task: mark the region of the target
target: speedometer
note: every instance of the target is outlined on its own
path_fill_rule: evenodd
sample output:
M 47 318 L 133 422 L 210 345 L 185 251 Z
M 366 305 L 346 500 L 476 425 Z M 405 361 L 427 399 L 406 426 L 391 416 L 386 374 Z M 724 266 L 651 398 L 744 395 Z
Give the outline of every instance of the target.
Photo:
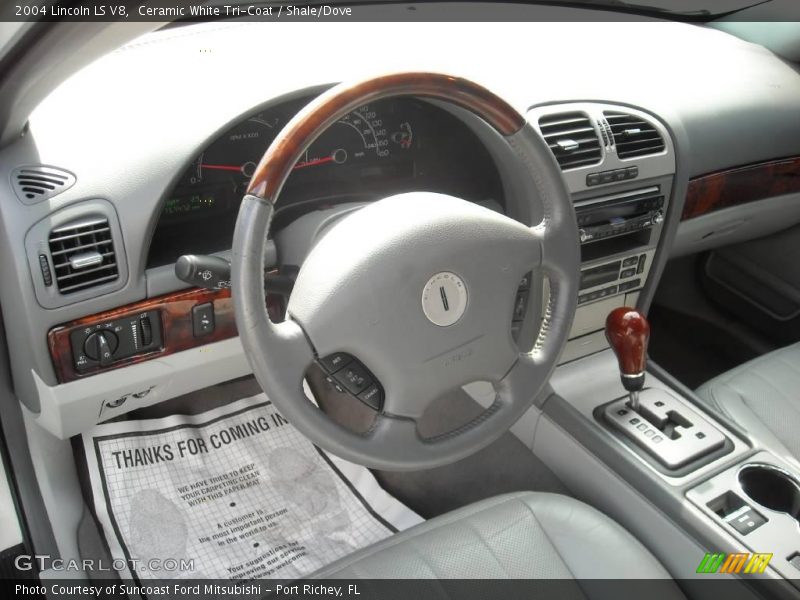
M 296 165 L 295 170 L 313 166 L 326 165 L 341 165 L 351 162 L 362 162 L 367 160 L 387 158 L 391 153 L 386 125 L 378 112 L 369 104 L 350 113 L 338 121 L 319 137 L 303 155 Z

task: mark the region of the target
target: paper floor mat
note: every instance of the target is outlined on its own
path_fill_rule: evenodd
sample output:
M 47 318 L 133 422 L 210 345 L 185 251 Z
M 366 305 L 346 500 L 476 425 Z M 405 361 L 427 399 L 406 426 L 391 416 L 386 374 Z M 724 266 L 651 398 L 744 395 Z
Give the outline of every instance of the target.
M 323 453 L 284 419 L 262 393 L 201 415 L 101 424 L 83 436 L 96 509 L 116 566 L 124 563 L 133 579 L 172 578 L 213 578 L 247 580 L 261 578 L 300 578 L 339 558 L 422 521 L 420 517 L 383 491 L 367 469 Z

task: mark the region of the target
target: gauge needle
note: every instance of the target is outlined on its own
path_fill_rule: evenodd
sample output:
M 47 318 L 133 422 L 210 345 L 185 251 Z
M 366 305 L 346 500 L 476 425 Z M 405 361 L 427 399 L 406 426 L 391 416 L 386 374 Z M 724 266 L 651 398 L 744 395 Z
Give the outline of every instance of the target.
M 293 168 L 294 170 L 306 167 L 318 165 L 335 161 L 332 155 L 326 157 L 315 159 L 310 160 L 296 164 Z
M 233 171 L 238 172 L 242 172 L 243 166 L 226 165 L 202 164 L 199 166 L 204 169 L 215 170 Z
M 200 167 L 204 169 L 239 172 L 243 172 L 243 166 L 229 165 L 205 164 L 201 164 Z M 334 161 L 333 156 L 321 157 L 323 158 L 312 159 L 304 162 L 298 163 L 292 169 L 296 169 L 328 163 Z

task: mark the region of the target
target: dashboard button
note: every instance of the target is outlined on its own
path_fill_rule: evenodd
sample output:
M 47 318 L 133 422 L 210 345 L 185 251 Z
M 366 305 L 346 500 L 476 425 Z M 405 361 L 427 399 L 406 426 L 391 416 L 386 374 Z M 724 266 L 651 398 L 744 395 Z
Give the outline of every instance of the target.
M 633 266 L 638 264 L 639 258 L 638 256 L 634 256 L 625 259 L 622 264 L 623 267 L 628 267 Z
M 586 175 L 586 186 L 593 186 L 597 185 L 601 183 L 600 173 L 594 173 Z
M 614 180 L 617 181 L 622 181 L 626 179 L 626 169 L 619 169 L 614 171 L 613 172 Z
M 615 180 L 614 171 L 607 171 L 600 173 L 600 182 L 603 183 L 609 183 L 614 181 Z
M 52 285 L 52 274 L 47 256 L 43 254 L 39 254 L 38 258 L 43 279 L 45 286 L 48 287 Z
M 118 346 L 118 338 L 113 332 L 106 330 L 101 330 L 88 335 L 84 343 L 84 351 L 87 356 L 94 361 L 98 361 L 101 366 L 108 366 L 111 362 L 113 358 L 113 354 L 116 350 Z
M 626 175 L 626 179 L 632 179 L 638 177 L 639 172 L 637 166 L 632 166 L 634 167 L 628 167 L 625 171 Z
M 640 286 L 641 280 L 637 278 L 633 280 L 621 283 L 619 286 L 619 291 L 621 292 L 636 288 Z
M 208 303 L 197 305 L 192 308 L 192 314 L 193 332 L 195 337 L 201 337 L 212 333 L 215 328 L 215 319 L 213 303 Z
M 620 274 L 620 278 L 626 278 L 634 276 L 636 273 L 636 269 L 634 268 L 630 268 L 628 269 L 624 269 Z
M 152 324 L 149 315 L 146 314 L 140 317 L 139 322 L 141 336 L 141 340 L 142 346 L 146 347 L 150 345 L 153 341 L 153 337 Z
M 767 519 L 765 518 L 751 507 L 747 505 L 726 518 L 727 523 L 742 535 L 746 535 L 766 523 Z
M 637 273 L 638 274 L 642 274 L 644 270 L 646 262 L 646 258 L 647 258 L 645 254 L 642 254 L 639 258 L 638 262 Z

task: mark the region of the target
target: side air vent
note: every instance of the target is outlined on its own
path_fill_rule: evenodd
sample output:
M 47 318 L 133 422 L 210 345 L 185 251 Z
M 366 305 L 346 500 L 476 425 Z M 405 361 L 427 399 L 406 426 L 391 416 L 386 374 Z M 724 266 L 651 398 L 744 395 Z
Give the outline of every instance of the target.
M 575 111 L 542 116 L 539 120 L 539 126 L 544 138 L 562 169 L 566 170 L 599 163 L 602 156 L 600 144 L 597 134 L 588 116 L 582 112 Z
M 27 166 L 16 168 L 12 173 L 12 181 L 16 195 L 24 204 L 31 204 L 48 199 L 64 191 L 73 185 L 76 180 L 75 176 L 64 170 L 52 167 L 40 166 Z
M 75 221 L 51 230 L 48 241 L 53 264 L 53 276 L 60 294 L 67 294 L 83 290 L 115 280 L 119 277 L 117 262 L 109 221 L 104 216 Z
M 617 150 L 617 154 L 620 159 L 637 157 L 660 153 L 665 149 L 665 142 L 657 130 L 651 123 L 633 115 L 619 112 L 606 111 L 604 114 L 609 123 Z

